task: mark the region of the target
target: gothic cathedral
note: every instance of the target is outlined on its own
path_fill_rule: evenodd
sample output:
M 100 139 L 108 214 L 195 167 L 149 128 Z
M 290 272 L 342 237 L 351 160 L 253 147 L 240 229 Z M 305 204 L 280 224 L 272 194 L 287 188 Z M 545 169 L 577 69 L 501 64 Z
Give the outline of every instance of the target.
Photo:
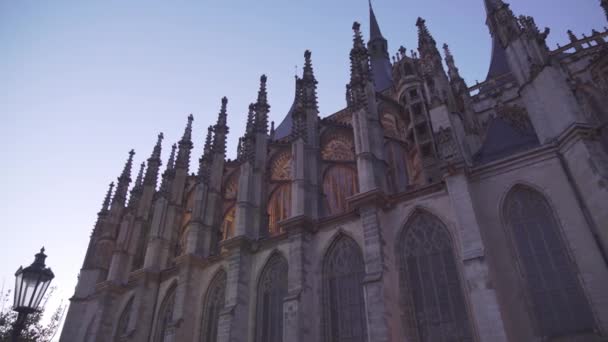
M 355 22 L 345 109 L 330 115 L 320 115 L 317 103 L 317 84 L 309 51 L 305 51 L 303 73 L 296 78 L 293 106 L 278 127 L 268 121 L 267 77 L 262 75 L 256 101 L 249 106 L 246 131 L 239 141 L 236 160 L 226 159 L 227 99 L 223 97 L 216 125 L 209 127 L 197 173 L 190 173 L 193 116 L 189 116 L 182 139 L 175 145 L 161 175 L 162 132 L 131 188 L 132 150 L 115 188 L 112 183 L 98 215 L 61 337 L 61 342 L 394 342 L 606 341 L 608 333 L 608 30 L 577 38 L 571 31 L 567 45 L 550 50 L 545 41 L 550 29 L 540 30 L 531 16 L 516 16 L 503 0 L 484 0 L 493 43 L 492 60 L 486 81 L 467 86 L 447 45 L 441 54 L 425 20 L 417 19 L 418 49 L 410 52 L 402 47 L 392 59 L 370 3 L 369 43 Z M 608 18 L 608 0 L 600 1 Z

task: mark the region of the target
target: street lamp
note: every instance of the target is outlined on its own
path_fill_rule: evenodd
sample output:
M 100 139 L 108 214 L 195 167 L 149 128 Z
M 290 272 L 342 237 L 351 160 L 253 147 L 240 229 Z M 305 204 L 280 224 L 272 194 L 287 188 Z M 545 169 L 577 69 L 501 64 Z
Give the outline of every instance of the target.
M 35 261 L 29 266 L 25 268 L 20 267 L 15 274 L 14 308 L 12 309 L 18 312 L 18 317 L 16 321 L 13 325 L 12 341 L 17 342 L 24 326 L 27 315 L 36 311 L 54 276 L 53 272 L 45 264 L 46 255 L 44 253 L 44 246 L 35 257 Z

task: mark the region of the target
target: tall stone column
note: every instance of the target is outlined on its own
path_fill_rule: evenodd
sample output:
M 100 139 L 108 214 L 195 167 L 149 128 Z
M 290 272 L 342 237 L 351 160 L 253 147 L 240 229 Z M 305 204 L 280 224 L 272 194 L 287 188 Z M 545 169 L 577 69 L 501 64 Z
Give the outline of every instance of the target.
M 249 305 L 249 292 L 251 273 L 251 254 L 249 250 L 249 243 L 246 238 L 241 236 L 225 241 L 222 247 L 228 251 L 227 257 L 228 263 L 225 309 L 220 314 L 218 330 L 218 342 L 248 342 Z
M 474 321 L 481 341 L 508 341 L 499 308 L 496 291 L 491 285 L 489 274 L 488 264 L 485 258 L 485 252 L 478 221 L 475 214 L 467 178 L 463 173 L 445 176 L 451 202 L 458 222 L 458 234 L 461 245 L 464 279 L 468 285 L 469 297 Z

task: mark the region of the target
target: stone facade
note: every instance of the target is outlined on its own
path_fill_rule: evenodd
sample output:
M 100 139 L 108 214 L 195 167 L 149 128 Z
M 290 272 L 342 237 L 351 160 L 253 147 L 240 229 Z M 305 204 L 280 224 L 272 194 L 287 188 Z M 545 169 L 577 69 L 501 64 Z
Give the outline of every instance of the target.
M 226 160 L 227 98 L 222 99 L 217 124 L 209 128 L 197 174 L 190 174 L 193 120 L 190 116 L 182 139 L 174 146 L 165 170 L 160 176 L 162 132 L 148 161 L 142 164 L 127 201 L 134 153 L 130 154 L 115 188 L 112 183 L 98 217 L 61 336 L 61 342 L 150 341 L 156 342 L 337 341 L 604 341 L 608 336 L 608 124 L 608 30 L 579 39 L 571 33 L 569 44 L 551 51 L 544 42 L 549 30 L 540 31 L 531 17 L 516 17 L 502 0 L 485 0 L 488 25 L 493 38 L 493 57 L 487 80 L 470 88 L 463 80 L 447 44 L 443 58 L 424 19 L 418 19 L 419 51 L 408 53 L 403 47 L 391 60 L 376 18 L 370 5 L 370 39 L 366 45 L 355 22 L 346 108 L 322 119 L 318 111 L 316 85 L 310 51 L 306 51 L 302 76 L 297 78 L 293 107 L 280 125 L 268 124 L 267 78 L 262 75 L 256 103 L 251 104 L 245 133 L 239 140 L 237 159 Z

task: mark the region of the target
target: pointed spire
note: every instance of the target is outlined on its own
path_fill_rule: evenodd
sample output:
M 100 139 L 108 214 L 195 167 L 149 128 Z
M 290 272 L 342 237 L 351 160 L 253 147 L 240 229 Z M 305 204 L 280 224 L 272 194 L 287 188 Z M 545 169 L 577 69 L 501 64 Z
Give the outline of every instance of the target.
M 305 108 L 308 109 L 318 110 L 317 90 L 317 86 L 318 82 L 315 78 L 311 60 L 311 50 L 306 50 L 304 54 L 305 62 L 303 72 L 303 76 L 301 80 L 302 94 L 302 101 Z
M 379 26 L 373 9 L 371 0 L 369 0 L 370 23 L 370 41 L 377 39 L 384 39 L 384 37 L 383 37 Z
M 156 187 L 157 182 L 160 169 L 162 162 L 160 158 L 162 145 L 162 141 L 164 137 L 162 131 L 158 136 L 156 144 L 150 157 L 148 160 L 148 167 L 145 174 L 144 179 L 144 185 Z
M 130 193 L 129 204 L 127 205 L 131 206 L 135 205 L 140 197 L 143 189 L 143 177 L 145 166 L 145 162 L 140 163 L 140 167 L 134 186 L 131 191 Z
M 601 0 L 601 2 L 600 4 L 604 11 L 606 17 L 608 20 L 608 0 Z
M 181 140 L 179 142 L 179 149 L 176 160 L 175 165 L 176 168 L 184 169 L 188 170 L 189 167 L 191 151 L 193 147 L 192 138 L 192 123 L 194 119 L 192 113 L 188 117 L 188 121 Z
M 487 14 L 489 15 L 493 13 L 495 11 L 505 6 L 505 3 L 501 0 L 484 0 L 484 2 Z
M 275 122 L 273 121 L 271 121 L 270 134 L 270 140 L 274 140 L 275 132 Z
M 417 20 L 416 25 L 418 28 L 418 50 L 420 54 L 420 58 L 430 63 L 435 63 L 435 66 L 441 66 L 441 56 L 437 48 L 436 42 L 428 29 L 427 25 L 425 20 L 419 17 Z
M 304 106 L 303 91 L 303 80 L 296 76 L 296 84 L 295 97 L 293 111 L 291 112 L 292 116 L 292 135 L 294 139 L 302 138 L 306 141 L 306 115 Z
M 213 130 L 215 134 L 214 135 L 212 149 L 214 153 L 219 153 L 225 156 L 226 148 L 226 143 L 228 130 L 227 123 L 227 106 L 228 100 L 225 96 L 221 100 L 221 108 L 218 117 L 217 122 Z
M 118 181 L 115 194 L 112 200 L 112 205 L 124 205 L 126 201 L 126 197 L 128 190 L 129 185 L 131 181 L 131 172 L 134 154 L 135 154 L 134 150 L 131 150 L 127 161 L 120 176 L 118 177 Z
M 242 146 L 241 148 L 242 158 L 246 160 L 252 160 L 254 156 L 255 134 L 255 130 L 257 118 L 255 116 L 255 104 L 251 103 L 249 107 L 247 118 L 246 131 L 242 139 Z
M 211 153 L 211 146 L 213 134 L 213 126 L 209 126 L 207 132 L 203 150 L 203 154 L 199 161 L 199 166 L 198 175 L 199 179 L 206 183 L 208 180 L 209 173 L 211 161 L 212 160 Z
M 459 73 L 459 70 L 455 64 L 455 62 L 452 54 L 449 48 L 448 44 L 444 44 L 443 47 L 445 54 L 445 60 L 448 67 L 448 72 L 451 81 L 455 81 L 457 79 L 461 79 L 461 77 Z
M 575 34 L 571 30 L 567 30 L 567 33 L 569 38 L 572 43 L 577 42 L 578 40 L 578 39 Z
M 170 184 L 173 178 L 175 171 L 175 153 L 177 148 L 177 144 L 173 143 L 171 151 L 167 165 L 165 171 L 163 172 L 162 179 L 159 191 L 162 194 L 166 194 L 169 192 Z
M 111 182 L 109 186 L 109 188 L 104 198 L 104 200 L 102 204 L 102 207 L 99 213 L 99 215 L 102 215 L 107 213 L 108 212 L 111 201 L 112 193 L 114 186 L 114 182 Z
M 257 132 L 263 133 L 267 134 L 268 130 L 268 114 L 270 107 L 268 103 L 267 96 L 267 91 L 266 87 L 267 79 L 266 75 L 262 75 L 260 78 L 260 89 L 259 89 L 257 101 L 255 105 L 255 127 Z

